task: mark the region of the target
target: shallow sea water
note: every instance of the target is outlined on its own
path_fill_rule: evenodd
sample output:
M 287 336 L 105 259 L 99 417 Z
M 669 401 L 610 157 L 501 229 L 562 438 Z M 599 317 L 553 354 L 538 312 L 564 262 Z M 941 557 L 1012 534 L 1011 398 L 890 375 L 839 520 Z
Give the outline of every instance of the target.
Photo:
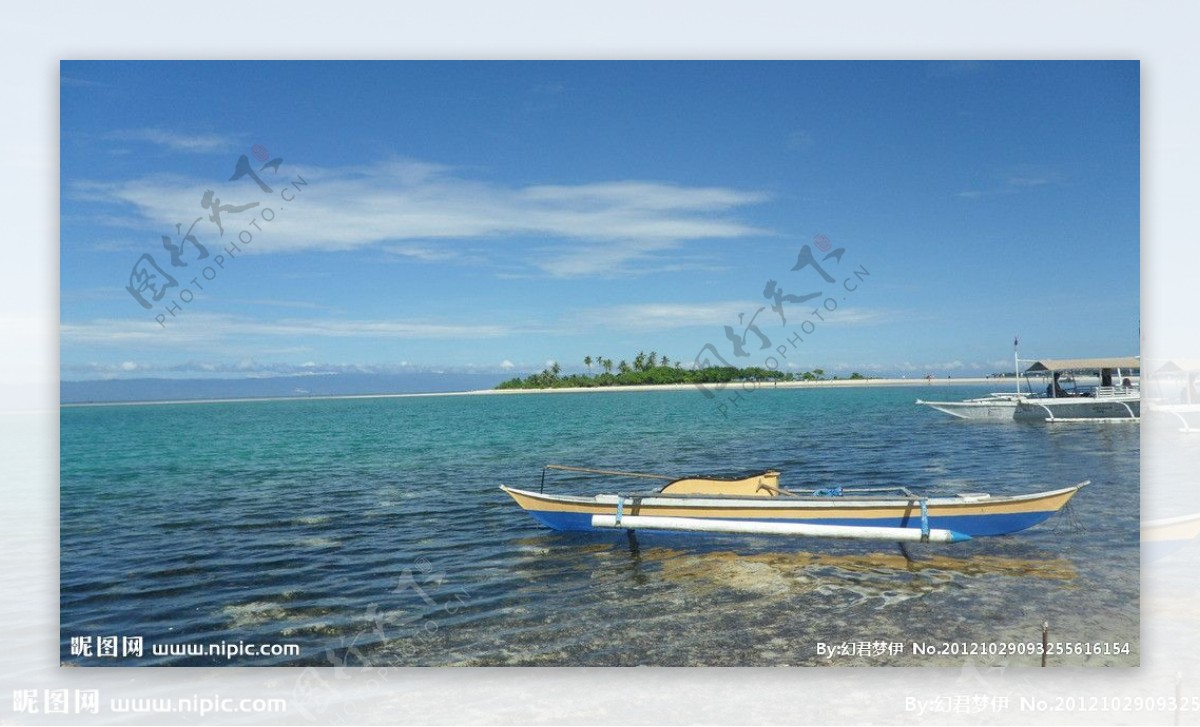
M 1137 665 L 1139 646 L 1139 425 L 972 423 L 914 406 L 927 386 L 894 388 L 763 389 L 747 392 L 727 416 L 697 391 L 310 400 L 64 408 L 61 413 L 61 660 L 74 665 L 882 665 L 1039 664 L 1037 655 L 962 654 L 1007 643 L 1040 643 L 1045 621 L 1052 641 L 1129 643 L 1129 654 L 1052 655 L 1050 665 Z M 499 484 L 537 488 L 543 465 L 551 462 L 666 474 L 730 474 L 776 468 L 785 487 L 906 485 L 932 494 L 965 491 L 1017 494 L 1093 480 L 1064 513 L 1025 533 L 947 546 L 665 534 L 565 534 L 543 529 L 497 488 Z M 228 644 L 295 644 L 299 654 L 259 656 L 155 654 L 152 646 Z M 550 472 L 546 491 L 580 493 L 645 490 L 648 483 Z M 118 656 L 78 655 L 81 638 L 118 637 Z M 979 387 L 937 387 L 937 399 L 978 396 Z M 828 656 L 826 646 L 862 644 L 857 654 Z M 935 645 L 957 653 L 915 655 L 913 643 Z M 124 636 L 143 638 L 143 655 L 126 654 Z

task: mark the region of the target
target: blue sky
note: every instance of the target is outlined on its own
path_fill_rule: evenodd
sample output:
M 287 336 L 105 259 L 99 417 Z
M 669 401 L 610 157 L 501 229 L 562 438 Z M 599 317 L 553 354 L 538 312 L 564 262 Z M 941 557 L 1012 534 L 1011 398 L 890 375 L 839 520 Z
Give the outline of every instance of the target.
M 1013 336 L 1020 335 L 1022 356 L 1063 357 L 1135 354 L 1139 336 L 1139 70 L 1137 62 L 881 63 L 234 63 L 64 62 L 61 67 L 61 378 L 236 376 L 329 371 L 531 371 L 553 360 L 579 370 L 585 355 L 632 359 L 641 349 L 691 363 L 707 344 L 732 363 L 758 366 L 808 319 L 817 322 L 778 365 L 843 373 L 968 375 L 1009 369 Z M 146 310 L 125 287 L 144 253 L 177 282 Z M 737 357 L 723 330 L 767 306 L 755 320 L 773 345 L 763 351 L 751 334 L 746 358 Z M 826 284 L 811 268 L 791 270 L 805 244 L 823 259 L 817 236 L 844 255 L 823 262 L 836 283 Z M 160 240 L 199 219 L 192 232 L 210 257 L 184 246 L 178 267 Z M 763 294 L 770 279 L 786 294 L 823 293 L 813 301 L 785 304 L 786 325 Z M 220 233 L 201 201 L 210 189 L 226 208 Z M 245 178 L 229 181 L 244 154 L 271 193 Z M 807 311 L 831 295 L 838 309 L 814 320 Z M 853 292 L 838 288 L 853 270 L 870 270 Z M 226 251 L 242 232 L 254 238 L 234 256 Z M 283 161 L 260 172 L 258 157 Z

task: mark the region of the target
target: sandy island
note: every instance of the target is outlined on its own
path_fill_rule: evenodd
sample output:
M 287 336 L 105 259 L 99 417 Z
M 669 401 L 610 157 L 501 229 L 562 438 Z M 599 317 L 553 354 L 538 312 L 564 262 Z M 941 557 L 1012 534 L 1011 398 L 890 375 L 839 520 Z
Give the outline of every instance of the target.
M 762 389 L 879 387 L 886 386 L 938 386 L 961 385 L 993 385 L 997 387 L 1014 388 L 1012 380 L 982 377 L 966 377 L 954 379 L 905 379 L 883 378 L 859 379 L 836 379 L 811 381 L 747 382 L 736 381 L 723 384 L 707 383 L 703 384 L 687 383 L 682 384 L 632 385 L 600 387 L 574 387 L 527 389 L 496 389 L 458 392 L 463 395 L 582 393 L 589 392 L 652 391 L 674 391 L 695 389 L 702 386 L 705 390 L 720 391 L 727 389 L 755 390 Z

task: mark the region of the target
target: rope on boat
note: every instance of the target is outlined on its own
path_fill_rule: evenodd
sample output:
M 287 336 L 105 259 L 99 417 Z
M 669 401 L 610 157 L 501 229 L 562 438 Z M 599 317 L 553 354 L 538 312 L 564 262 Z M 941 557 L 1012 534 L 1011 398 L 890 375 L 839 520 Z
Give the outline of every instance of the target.
M 764 484 L 759 484 L 757 489 L 766 491 L 781 495 L 796 497 L 812 496 L 831 497 L 841 497 L 848 493 L 855 494 L 873 492 L 899 492 L 911 499 L 917 500 L 929 498 L 917 494 L 905 487 L 861 488 L 844 488 L 840 486 L 823 489 L 794 491 L 779 487 L 775 487 Z
M 923 497 L 920 500 L 921 526 L 921 542 L 929 542 L 930 536 L 930 529 L 928 515 L 927 498 Z
M 550 469 L 595 474 L 635 477 L 650 479 L 671 480 L 678 479 L 675 477 L 666 475 L 605 470 L 552 464 L 547 464 L 544 469 Z
M 797 497 L 802 495 L 788 490 L 787 489 L 775 487 L 764 484 L 759 484 L 757 490 L 763 490 L 774 493 L 776 495 L 783 495 Z

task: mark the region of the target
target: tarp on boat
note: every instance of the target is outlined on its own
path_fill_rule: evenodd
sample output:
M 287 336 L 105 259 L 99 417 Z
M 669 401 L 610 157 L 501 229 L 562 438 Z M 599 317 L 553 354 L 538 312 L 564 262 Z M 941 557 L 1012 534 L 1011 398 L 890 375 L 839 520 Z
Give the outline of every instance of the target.
M 771 470 L 762 473 L 743 478 L 686 477 L 672 481 L 659 491 L 664 494 L 681 495 L 715 495 L 772 497 L 779 494 L 779 472 Z
M 1025 373 L 1046 371 L 1093 370 L 1108 369 L 1140 369 L 1141 363 L 1138 357 L 1113 357 L 1108 358 L 1068 359 L 1050 360 L 1044 359 L 1036 362 L 1027 369 Z

